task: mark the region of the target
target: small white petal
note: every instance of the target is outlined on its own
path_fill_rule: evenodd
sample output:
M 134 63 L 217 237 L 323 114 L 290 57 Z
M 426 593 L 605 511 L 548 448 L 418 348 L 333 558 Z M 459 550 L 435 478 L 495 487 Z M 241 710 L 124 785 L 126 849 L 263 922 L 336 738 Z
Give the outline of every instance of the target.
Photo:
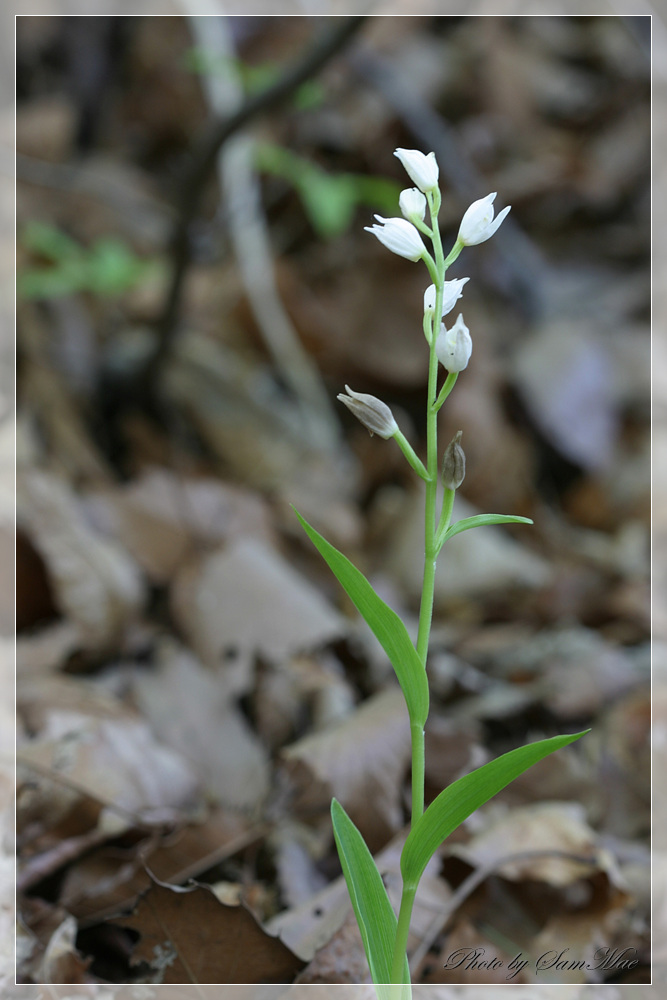
M 444 286 L 442 309 L 442 315 L 443 317 L 451 311 L 458 300 L 462 295 L 463 286 L 470 279 L 466 277 L 461 279 L 454 279 L 450 281 L 445 281 Z
M 454 306 L 457 300 L 461 297 L 463 287 L 470 278 L 466 277 L 443 282 L 444 283 L 442 309 L 441 314 L 441 318 L 448 314 Z M 434 283 L 426 289 L 424 296 L 424 312 L 426 313 L 435 311 L 436 290 Z
M 445 369 L 450 373 L 459 372 L 466 368 L 472 352 L 472 341 L 468 328 L 463 320 L 462 314 L 459 314 L 455 323 L 448 331 L 443 324 L 436 340 L 436 352 L 438 359 Z

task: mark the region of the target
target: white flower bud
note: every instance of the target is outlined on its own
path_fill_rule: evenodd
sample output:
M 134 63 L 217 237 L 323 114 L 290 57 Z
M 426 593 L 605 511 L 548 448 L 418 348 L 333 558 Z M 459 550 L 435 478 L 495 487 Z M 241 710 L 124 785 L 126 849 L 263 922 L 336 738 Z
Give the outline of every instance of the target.
M 358 393 L 352 390 L 346 385 L 346 391 L 348 395 L 341 393 L 337 397 L 359 420 L 369 431 L 371 436 L 375 433 L 385 439 L 392 438 L 399 428 L 389 407 L 379 399 L 369 394 Z
M 442 323 L 441 330 L 436 340 L 435 350 L 439 361 L 448 372 L 455 373 L 462 371 L 467 367 L 472 351 L 472 341 L 468 328 L 463 320 L 462 314 L 459 314 L 455 323 L 448 331 Z
M 509 212 L 511 206 L 504 208 L 494 220 L 494 213 L 493 202 L 496 197 L 497 193 L 491 193 L 484 198 L 476 201 L 467 209 L 461 222 L 457 240 L 466 246 L 476 245 L 489 239 L 497 230 L 502 222 Z
M 414 261 L 420 260 L 426 251 L 425 246 L 416 228 L 409 222 L 401 218 L 384 218 L 375 214 L 375 219 L 382 224 L 364 228 L 378 238 L 380 242 L 393 252 L 407 259 Z
M 413 182 L 423 192 L 429 192 L 438 186 L 439 168 L 433 151 L 426 155 L 417 150 L 410 150 L 398 148 L 393 153 L 400 161 Z
M 464 284 L 469 281 L 468 277 L 443 282 L 444 284 L 441 318 L 448 314 L 453 308 L 457 300 L 461 297 Z M 426 289 L 424 296 L 424 313 L 433 313 L 435 309 L 436 293 L 436 289 L 434 283 Z
M 422 193 L 416 188 L 410 188 L 402 191 L 399 197 L 399 206 L 402 213 L 406 219 L 414 221 L 415 217 L 420 220 L 424 219 L 426 207 L 426 199 Z

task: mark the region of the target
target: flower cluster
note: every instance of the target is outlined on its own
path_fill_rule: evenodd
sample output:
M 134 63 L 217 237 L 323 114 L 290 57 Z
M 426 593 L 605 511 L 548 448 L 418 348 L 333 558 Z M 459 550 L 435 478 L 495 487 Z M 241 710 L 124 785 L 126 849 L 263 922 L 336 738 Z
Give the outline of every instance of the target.
M 446 267 L 456 259 L 465 247 L 478 245 L 492 237 L 511 210 L 508 205 L 496 216 L 494 210 L 495 192 L 472 203 L 462 217 L 455 243 L 448 257 L 443 256 L 437 217 L 440 204 L 439 169 L 434 151 L 426 154 L 416 150 L 397 148 L 394 154 L 400 161 L 415 186 L 401 191 L 398 201 L 402 217 L 385 218 L 376 214 L 376 224 L 365 228 L 393 253 L 412 261 L 424 261 L 434 281 L 424 292 L 424 329 L 432 354 L 449 374 L 455 376 L 467 367 L 472 353 L 472 338 L 461 313 L 448 329 L 443 320 L 454 308 L 469 277 L 445 280 Z M 396 439 L 414 466 L 415 456 L 407 452 L 406 443 L 388 407 L 375 397 L 353 392 L 348 387 L 347 394 L 338 397 L 361 421 L 371 432 Z M 430 254 L 420 232 L 431 238 L 434 254 Z M 425 221 L 427 206 L 429 210 L 431 227 Z M 441 393 L 438 406 L 446 397 Z

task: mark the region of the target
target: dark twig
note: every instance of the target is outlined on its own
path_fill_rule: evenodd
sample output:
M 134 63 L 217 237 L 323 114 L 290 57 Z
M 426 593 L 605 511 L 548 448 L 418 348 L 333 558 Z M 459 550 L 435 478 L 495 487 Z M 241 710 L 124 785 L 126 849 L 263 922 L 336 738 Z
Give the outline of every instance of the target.
M 366 21 L 368 15 L 357 15 L 343 20 L 338 26 L 325 32 L 307 52 L 282 74 L 273 85 L 246 100 L 235 113 L 225 120 L 212 122 L 193 150 L 189 168 L 181 184 L 181 198 L 171 243 L 171 254 L 173 269 L 164 308 L 157 327 L 158 343 L 146 370 L 147 384 L 151 386 L 171 346 L 177 325 L 184 278 L 190 261 L 189 228 L 198 208 L 205 184 L 214 167 L 218 151 L 228 139 L 255 118 L 279 105 L 304 83 L 313 77 L 343 48 Z

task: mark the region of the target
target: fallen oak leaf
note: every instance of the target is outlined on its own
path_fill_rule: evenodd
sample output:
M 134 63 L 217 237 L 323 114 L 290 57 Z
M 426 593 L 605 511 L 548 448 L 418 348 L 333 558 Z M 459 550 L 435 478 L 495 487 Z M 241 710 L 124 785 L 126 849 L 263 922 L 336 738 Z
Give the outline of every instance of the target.
M 408 717 L 403 696 L 397 686 L 392 686 L 371 696 L 346 718 L 320 731 L 306 736 L 282 750 L 281 757 L 295 789 L 294 811 L 298 814 L 312 817 L 328 807 L 333 795 L 338 799 L 360 830 L 372 850 L 377 850 L 402 826 L 401 787 L 410 756 L 410 734 Z
M 131 915 L 112 922 L 138 933 L 139 939 L 132 958 L 132 964 L 146 962 L 154 969 L 159 982 L 165 984 L 198 983 L 292 983 L 304 965 L 282 941 L 266 932 L 242 902 L 231 907 L 219 901 L 212 889 L 199 884 L 184 892 L 181 887 L 170 887 L 154 883 L 142 896 Z

